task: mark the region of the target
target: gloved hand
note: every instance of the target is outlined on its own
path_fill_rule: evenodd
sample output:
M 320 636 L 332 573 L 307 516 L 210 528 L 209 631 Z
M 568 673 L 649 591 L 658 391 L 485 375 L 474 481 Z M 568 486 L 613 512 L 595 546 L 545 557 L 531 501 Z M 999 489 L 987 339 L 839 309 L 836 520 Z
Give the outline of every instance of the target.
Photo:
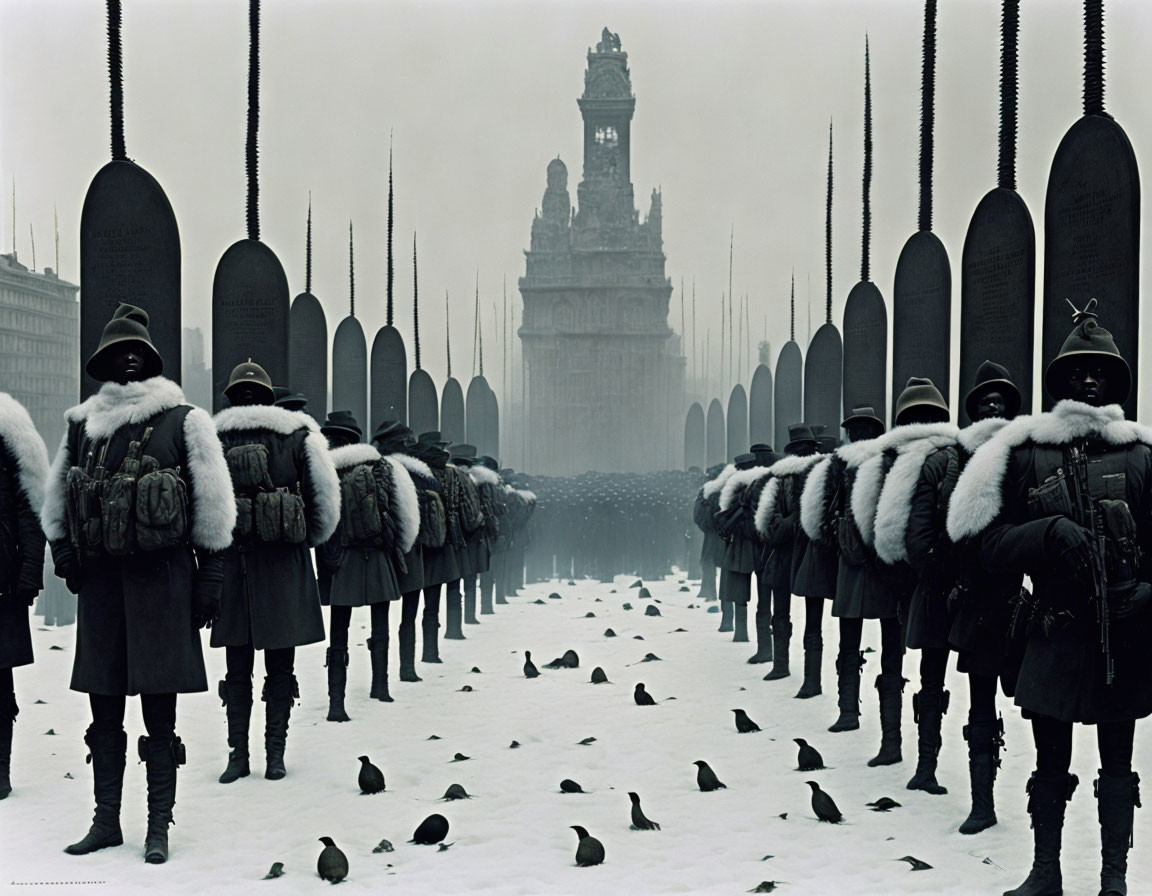
M 219 617 L 220 609 L 220 599 L 223 576 L 223 554 L 219 552 L 198 552 L 197 559 L 198 568 L 193 581 L 192 600 L 192 613 L 193 621 L 197 628 L 210 628 Z
M 71 543 L 65 539 L 60 539 L 50 543 L 51 554 L 53 558 L 55 575 L 64 580 L 67 588 L 74 595 L 78 594 L 81 582 L 81 566 L 77 555 Z
M 1091 535 L 1085 528 L 1066 518 L 1060 517 L 1053 522 L 1046 535 L 1046 550 L 1053 556 L 1059 572 L 1081 585 L 1093 586 Z

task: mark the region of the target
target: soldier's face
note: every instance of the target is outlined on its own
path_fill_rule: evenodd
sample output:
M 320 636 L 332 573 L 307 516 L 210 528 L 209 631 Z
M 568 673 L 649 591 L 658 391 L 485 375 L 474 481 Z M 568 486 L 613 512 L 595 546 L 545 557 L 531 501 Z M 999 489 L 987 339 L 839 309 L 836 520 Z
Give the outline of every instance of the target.
M 1007 402 L 1005 396 L 997 391 L 987 392 L 978 402 L 977 407 L 976 421 L 994 418 L 1005 418 L 1007 410 Z
M 1104 398 L 1107 393 L 1108 381 L 1105 365 L 1089 362 L 1072 365 L 1068 371 L 1069 398 L 1093 406 L 1100 406 L 1104 404 Z
M 240 383 L 230 390 L 228 397 L 231 403 L 236 406 L 251 406 L 265 403 L 266 395 L 265 390 L 253 383 Z
M 142 379 L 144 370 L 144 352 L 134 343 L 128 342 L 118 348 L 112 356 L 110 364 L 113 382 L 121 384 Z

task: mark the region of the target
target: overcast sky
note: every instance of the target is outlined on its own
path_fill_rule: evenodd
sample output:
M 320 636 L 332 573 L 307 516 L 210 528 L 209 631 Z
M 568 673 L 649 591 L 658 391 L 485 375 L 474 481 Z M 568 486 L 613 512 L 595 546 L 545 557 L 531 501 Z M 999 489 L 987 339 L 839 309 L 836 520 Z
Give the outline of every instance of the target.
M 729 232 L 735 230 L 733 293 L 750 296 L 751 329 L 759 339 L 767 326 L 774 353 L 786 338 L 789 274 L 797 271 L 797 341 L 806 344 L 809 293 L 814 330 L 823 319 L 824 188 L 829 119 L 835 131 L 834 321 L 859 274 L 864 39 L 871 42 L 874 120 L 872 277 L 890 304 L 895 259 L 917 222 L 917 168 L 923 4 L 920 0 L 744 0 L 461 2 L 457 0 L 264 0 L 262 15 L 260 166 L 262 237 L 284 264 L 293 296 L 304 289 L 305 221 L 309 190 L 313 207 L 313 292 L 324 304 L 331 334 L 348 309 L 348 221 L 355 221 L 357 313 L 370 336 L 384 321 L 388 134 L 394 134 L 396 193 L 396 324 L 407 337 L 411 333 L 412 233 L 418 232 L 423 364 L 439 383 L 444 377 L 444 294 L 451 296 L 454 375 L 471 376 L 474 281 L 479 271 L 487 375 L 500 395 L 502 280 L 516 309 L 533 211 L 541 204 L 547 162 L 558 155 L 568 164 L 573 202 L 582 164 L 580 96 L 587 54 L 606 25 L 621 37 L 636 97 L 631 171 L 642 217 L 654 187 L 663 190 L 666 270 L 675 287 L 668 323 L 680 331 L 680 283 L 695 284 L 698 345 L 711 328 L 710 363 L 719 367 L 719 296 L 727 289 Z M 244 156 L 248 33 L 246 0 L 123 0 L 125 132 L 128 155 L 158 178 L 174 208 L 182 236 L 185 324 L 210 329 L 210 290 L 215 265 L 228 245 L 245 236 Z M 110 159 L 105 4 L 100 0 L 0 0 L 0 247 L 31 263 L 30 224 L 35 232 L 37 269 L 53 265 L 53 205 L 59 210 L 61 276 L 77 281 L 79 213 L 90 178 Z M 979 198 L 996 184 L 1000 3 L 987 0 L 941 0 L 938 16 L 934 229 L 950 252 L 959 302 L 959 258 L 966 226 Z M 1080 0 L 1026 0 L 1021 4 L 1019 190 L 1031 209 L 1042 254 L 1043 197 L 1051 158 L 1060 138 L 1081 113 L 1082 11 Z M 1145 0 L 1108 0 L 1105 11 L 1106 107 L 1127 130 L 1142 167 L 1152 140 L 1147 60 L 1152 57 L 1152 5 Z M 16 226 L 13 234 L 11 190 L 16 179 Z

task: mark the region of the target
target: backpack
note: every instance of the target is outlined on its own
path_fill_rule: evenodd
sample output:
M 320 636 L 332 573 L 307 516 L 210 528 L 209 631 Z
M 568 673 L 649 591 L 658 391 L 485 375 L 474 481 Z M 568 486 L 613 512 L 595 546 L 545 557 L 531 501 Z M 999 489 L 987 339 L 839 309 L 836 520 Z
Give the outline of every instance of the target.
M 423 489 L 418 491 L 420 515 L 420 526 L 417 540 L 419 544 L 425 547 L 438 548 L 443 546 L 447 537 L 447 523 L 443 503 L 436 491 Z
M 395 534 L 389 513 L 391 500 L 391 472 L 386 462 L 380 461 L 358 464 L 343 472 L 340 477 L 341 497 L 341 514 L 340 539 L 342 547 L 361 547 L 381 549 L 395 542 Z
M 307 539 L 307 526 L 304 502 L 298 484 L 295 491 L 275 487 L 270 475 L 268 448 L 261 443 L 249 443 L 229 448 L 224 455 L 232 478 L 238 518 L 233 532 L 237 538 L 254 537 L 265 543 L 301 544 Z

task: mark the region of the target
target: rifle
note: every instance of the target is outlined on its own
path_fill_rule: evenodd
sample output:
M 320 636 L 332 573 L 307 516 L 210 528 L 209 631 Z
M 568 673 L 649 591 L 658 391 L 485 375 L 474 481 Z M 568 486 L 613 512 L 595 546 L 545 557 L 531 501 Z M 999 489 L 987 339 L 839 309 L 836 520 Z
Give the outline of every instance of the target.
M 1114 677 L 1114 670 L 1110 647 L 1110 629 L 1108 607 L 1108 579 L 1106 563 L 1106 549 L 1107 541 L 1106 528 L 1099 509 L 1090 492 L 1088 478 L 1088 458 L 1085 452 L 1072 445 L 1069 455 L 1075 504 L 1080 523 L 1089 531 L 1091 539 L 1090 557 L 1092 569 L 1093 589 L 1096 600 L 1100 631 L 1100 642 L 1105 664 L 1106 684 L 1112 685 Z

